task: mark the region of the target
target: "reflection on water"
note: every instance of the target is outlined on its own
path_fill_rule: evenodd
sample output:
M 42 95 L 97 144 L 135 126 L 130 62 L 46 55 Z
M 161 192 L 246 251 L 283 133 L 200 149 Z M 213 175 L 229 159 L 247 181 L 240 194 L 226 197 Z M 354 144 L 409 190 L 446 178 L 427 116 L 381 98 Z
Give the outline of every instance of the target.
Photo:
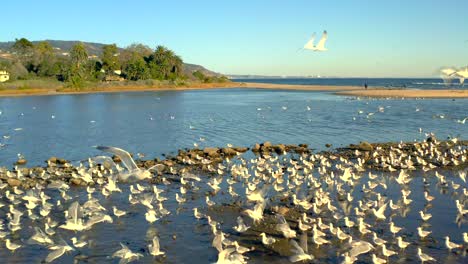
M 6 145 L 0 149 L 0 165 L 10 166 L 17 158 L 17 153 L 22 153 L 31 165 L 38 165 L 53 155 L 73 160 L 80 160 L 97 153 L 91 147 L 97 145 L 116 145 L 135 153 L 139 152 L 152 156 L 173 152 L 180 148 L 193 147 L 194 142 L 200 146 L 224 146 L 228 143 L 235 145 L 250 146 L 257 142 L 270 141 L 278 143 L 306 143 L 314 148 L 323 149 L 325 144 L 329 143 L 336 147 L 365 140 L 375 142 L 423 139 L 426 132 L 433 132 L 440 137 L 468 135 L 468 126 L 456 122 L 468 116 L 468 99 L 447 100 L 351 100 L 344 97 L 318 92 L 230 89 L 219 90 L 170 92 L 121 93 L 29 97 L 21 98 L 0 98 L 0 135 L 0 143 Z M 18 132 L 13 128 L 24 128 Z

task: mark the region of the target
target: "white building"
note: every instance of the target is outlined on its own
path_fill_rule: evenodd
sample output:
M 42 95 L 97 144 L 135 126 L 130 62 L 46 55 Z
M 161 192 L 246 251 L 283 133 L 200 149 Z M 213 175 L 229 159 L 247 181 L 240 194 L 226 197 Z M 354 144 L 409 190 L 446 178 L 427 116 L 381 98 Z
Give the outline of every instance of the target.
M 4 82 L 8 81 L 10 76 L 8 72 L 6 71 L 0 70 L 0 82 Z

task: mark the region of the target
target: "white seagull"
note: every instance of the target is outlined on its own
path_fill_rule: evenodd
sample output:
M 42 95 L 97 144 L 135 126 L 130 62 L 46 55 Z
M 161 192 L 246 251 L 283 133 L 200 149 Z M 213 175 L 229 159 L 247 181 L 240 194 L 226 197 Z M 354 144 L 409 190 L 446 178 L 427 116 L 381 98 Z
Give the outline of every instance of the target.
M 325 47 L 325 43 L 327 39 L 327 33 L 326 29 L 323 33 L 321 38 L 317 44 L 318 45 L 314 45 L 315 35 L 315 33 L 314 33 L 309 41 L 304 45 L 303 49 L 306 49 L 314 51 L 327 51 L 327 49 Z

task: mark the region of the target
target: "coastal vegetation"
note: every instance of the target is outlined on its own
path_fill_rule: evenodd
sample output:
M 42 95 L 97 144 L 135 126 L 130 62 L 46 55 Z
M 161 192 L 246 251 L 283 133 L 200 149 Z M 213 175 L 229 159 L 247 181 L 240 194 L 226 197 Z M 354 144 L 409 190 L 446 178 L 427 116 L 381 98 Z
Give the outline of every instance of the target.
M 9 57 L 0 61 L 0 70 L 6 70 L 10 75 L 10 81 L 0 84 L 0 89 L 20 89 L 24 90 L 36 88 L 53 88 L 59 90 L 86 90 L 96 88 L 131 86 L 164 86 L 169 87 L 186 86 L 195 83 L 220 83 L 229 81 L 226 77 L 206 74 L 199 70 L 191 72 L 184 71 L 184 63 L 181 57 L 168 48 L 160 45 L 154 49 L 142 44 L 134 44 L 122 49 L 115 44 L 103 45 L 100 51 L 91 53 L 83 43 L 77 42 L 67 51 L 54 47 L 49 41 L 32 42 L 24 38 L 15 40 L 8 53 Z

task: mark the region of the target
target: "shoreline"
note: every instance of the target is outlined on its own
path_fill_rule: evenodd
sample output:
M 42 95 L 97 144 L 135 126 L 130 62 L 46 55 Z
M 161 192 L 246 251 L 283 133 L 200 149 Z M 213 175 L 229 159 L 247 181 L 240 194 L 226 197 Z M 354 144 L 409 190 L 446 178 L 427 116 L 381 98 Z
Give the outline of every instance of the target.
M 37 96 L 70 95 L 101 93 L 145 92 L 160 91 L 183 91 L 198 90 L 221 89 L 239 88 L 256 89 L 288 90 L 295 91 L 329 91 L 336 95 L 360 97 L 379 98 L 430 98 L 434 99 L 461 98 L 468 98 L 468 89 L 458 90 L 421 90 L 399 89 L 387 89 L 378 87 L 365 90 L 358 86 L 341 86 L 319 85 L 298 85 L 284 84 L 262 83 L 236 82 L 227 82 L 225 83 L 193 83 L 182 86 L 169 85 L 159 86 L 128 85 L 120 86 L 119 85 L 104 87 L 86 88 L 82 90 L 46 88 L 14 89 L 10 89 L 0 90 L 0 97 L 14 97 Z
M 362 89 L 350 91 L 340 91 L 333 94 L 339 95 L 359 97 L 380 98 L 419 98 L 442 99 L 468 98 L 468 89 L 458 90 L 421 90 L 399 89 L 385 89 L 377 88 L 373 89 L 364 90 Z

